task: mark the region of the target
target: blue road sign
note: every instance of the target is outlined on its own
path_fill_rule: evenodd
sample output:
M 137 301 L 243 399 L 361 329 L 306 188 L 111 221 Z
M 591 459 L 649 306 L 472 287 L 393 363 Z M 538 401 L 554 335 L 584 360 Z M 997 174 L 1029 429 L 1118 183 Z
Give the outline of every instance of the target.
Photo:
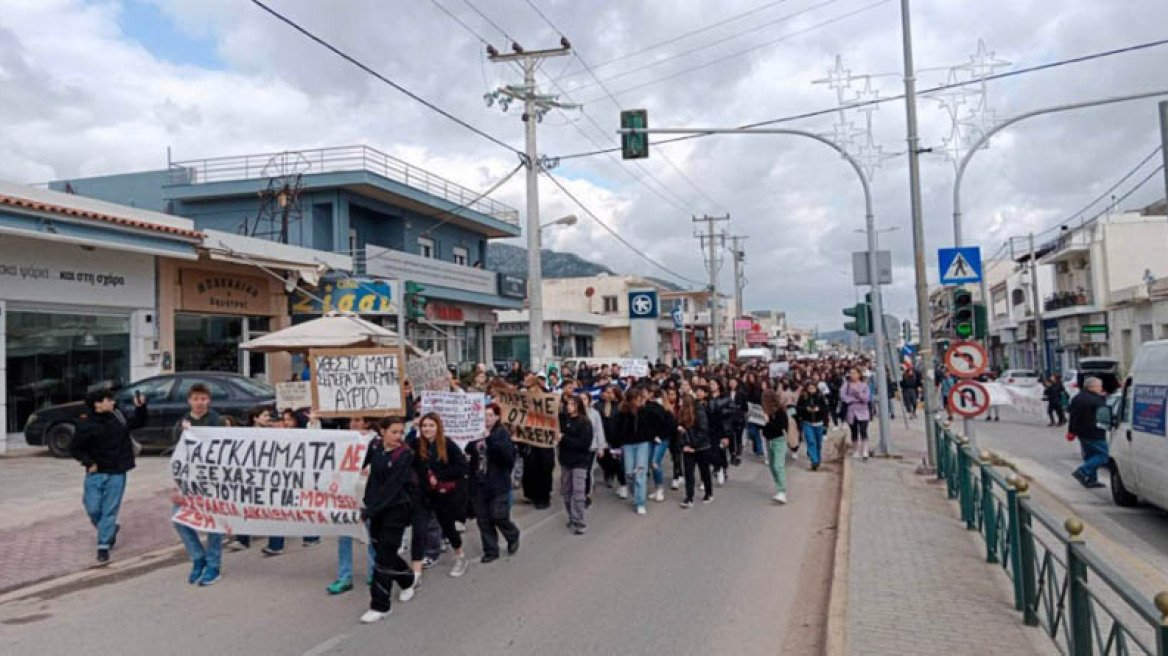
M 634 291 L 629 293 L 628 297 L 629 315 L 631 319 L 656 319 L 658 316 L 658 299 L 656 291 L 647 290 L 645 291 Z
M 964 247 L 960 248 L 941 248 L 938 252 L 941 285 L 980 282 L 982 278 L 982 266 L 979 247 Z

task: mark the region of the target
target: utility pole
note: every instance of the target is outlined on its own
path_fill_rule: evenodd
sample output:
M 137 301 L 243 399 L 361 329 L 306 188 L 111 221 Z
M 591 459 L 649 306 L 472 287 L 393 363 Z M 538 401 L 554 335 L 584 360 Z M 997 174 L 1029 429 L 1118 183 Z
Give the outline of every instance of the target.
M 1032 302 L 1035 327 L 1034 335 L 1035 353 L 1035 361 L 1040 379 L 1045 379 L 1047 372 L 1047 364 L 1045 360 L 1045 331 L 1041 311 L 1041 303 L 1039 282 L 1037 276 L 1037 267 L 1035 249 L 1034 235 L 1032 231 L 1029 235 L 1029 252 Z
M 731 236 L 731 253 L 733 258 L 735 287 L 735 306 L 737 314 L 735 319 L 746 315 L 743 306 L 743 292 L 745 284 L 745 278 L 742 270 L 745 253 L 740 244 L 747 238 L 744 236 Z M 738 348 L 742 348 L 744 336 L 740 336 L 735 325 L 735 344 Z
M 539 94 L 534 75 L 544 59 L 571 55 L 571 45 L 562 39 L 562 48 L 533 51 L 526 51 L 516 43 L 512 43 L 513 54 L 500 54 L 493 46 L 487 45 L 488 58 L 495 63 L 518 63 L 524 73 L 523 85 L 507 85 L 486 96 L 488 106 L 497 100 L 504 112 L 512 101 L 522 101 L 524 105 L 522 119 L 525 124 L 525 148 L 524 163 L 526 167 L 528 274 L 530 365 L 533 372 L 542 370 L 544 358 L 541 246 L 538 177 L 542 166 L 538 157 L 536 142 L 536 127 L 546 113 L 555 108 L 573 108 L 577 106 L 559 103 L 553 95 Z
M 937 406 L 932 332 L 928 292 L 928 281 L 925 257 L 926 251 L 922 210 L 919 157 L 920 153 L 916 108 L 916 84 L 913 58 L 910 5 L 909 0 L 901 0 L 901 7 L 907 135 L 912 226 L 914 251 L 915 286 L 920 339 L 921 366 L 924 375 L 925 419 L 927 454 L 927 461 L 922 469 L 926 472 L 932 471 L 936 464 L 935 428 L 934 424 Z
M 731 216 L 718 217 L 706 215 L 692 218 L 693 224 L 706 223 L 706 232 L 695 232 L 695 237 L 699 238 L 702 246 L 707 253 L 706 265 L 710 278 L 710 289 L 712 294 L 711 313 L 710 351 L 708 355 L 707 364 L 713 364 L 717 358 L 720 333 L 720 328 L 718 306 L 719 301 L 718 292 L 718 275 L 721 263 L 719 256 L 720 248 L 725 242 L 725 232 L 715 234 L 715 223 L 722 221 L 729 221 Z

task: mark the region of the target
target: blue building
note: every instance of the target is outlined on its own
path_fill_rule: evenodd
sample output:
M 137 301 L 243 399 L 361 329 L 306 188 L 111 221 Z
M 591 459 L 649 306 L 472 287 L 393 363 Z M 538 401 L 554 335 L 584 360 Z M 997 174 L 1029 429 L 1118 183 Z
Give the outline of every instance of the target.
M 427 301 L 425 318 L 408 322 L 407 337 L 421 348 L 444 351 L 450 363 L 490 362 L 495 309 L 520 309 L 524 295 L 523 285 L 500 284 L 499 276 L 483 268 L 488 239 L 520 236 L 518 211 L 483 195 L 367 146 L 220 157 L 170 163 L 168 169 L 52 182 L 50 188 L 187 218 L 199 229 L 246 235 L 328 253 L 343 253 L 353 256 L 353 275 L 389 279 L 403 286 L 406 281 L 422 284 Z M 321 308 L 304 309 L 306 304 L 292 302 L 293 312 L 319 312 Z M 381 321 L 392 328 L 397 323 L 393 314 L 382 314 Z M 211 313 L 205 321 L 222 320 Z

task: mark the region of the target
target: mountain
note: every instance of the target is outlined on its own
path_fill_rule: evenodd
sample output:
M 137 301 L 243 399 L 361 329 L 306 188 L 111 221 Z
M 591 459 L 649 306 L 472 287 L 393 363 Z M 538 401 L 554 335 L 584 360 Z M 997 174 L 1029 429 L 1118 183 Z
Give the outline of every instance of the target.
M 604 274 L 616 275 L 614 271 L 606 267 L 584 259 L 575 254 L 541 249 L 541 265 L 543 278 L 561 278 L 586 277 Z M 487 269 L 506 274 L 527 276 L 527 252 L 525 248 L 502 243 L 487 242 Z

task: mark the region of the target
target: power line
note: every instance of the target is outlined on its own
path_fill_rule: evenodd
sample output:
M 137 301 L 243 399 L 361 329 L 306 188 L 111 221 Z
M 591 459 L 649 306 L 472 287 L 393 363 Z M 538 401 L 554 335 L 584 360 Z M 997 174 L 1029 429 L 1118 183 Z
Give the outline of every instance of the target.
M 436 0 L 430 0 L 434 5 L 458 24 L 465 30 L 474 36 L 483 44 L 489 44 L 489 42 L 481 35 L 450 10 L 446 7 Z
M 426 107 L 485 139 L 518 155 L 524 154 L 500 139 L 480 129 L 409 90 L 397 83 L 303 27 L 291 19 L 273 9 L 260 0 L 249 0 L 255 5 L 319 45 L 332 52 L 341 58 Z
M 556 176 L 544 169 L 543 173 L 570 199 L 588 216 L 636 254 L 654 266 L 668 273 L 676 278 L 692 284 L 701 285 L 706 284 L 687 277 L 661 264 L 647 255 L 644 250 L 636 247 L 601 219 L 589 208 L 585 205 L 562 184 Z
M 992 81 L 1094 60 L 1161 46 L 1168 44 L 1168 38 L 1046 63 L 1026 68 L 1013 70 L 965 81 L 942 85 L 919 91 L 921 95 L 980 83 L 984 81 Z M 842 107 L 837 106 L 738 126 L 740 130 L 768 126 L 836 113 L 842 110 L 850 110 L 904 99 L 904 94 L 855 103 Z M 661 145 L 710 136 L 712 135 L 699 133 L 655 141 L 655 145 Z M 562 160 L 593 156 L 607 152 L 618 152 L 620 148 L 587 152 L 558 156 Z
M 513 43 L 517 43 L 517 40 L 512 37 L 501 27 L 469 0 L 463 0 L 463 2 L 495 29 L 501 33 L 504 37 Z

